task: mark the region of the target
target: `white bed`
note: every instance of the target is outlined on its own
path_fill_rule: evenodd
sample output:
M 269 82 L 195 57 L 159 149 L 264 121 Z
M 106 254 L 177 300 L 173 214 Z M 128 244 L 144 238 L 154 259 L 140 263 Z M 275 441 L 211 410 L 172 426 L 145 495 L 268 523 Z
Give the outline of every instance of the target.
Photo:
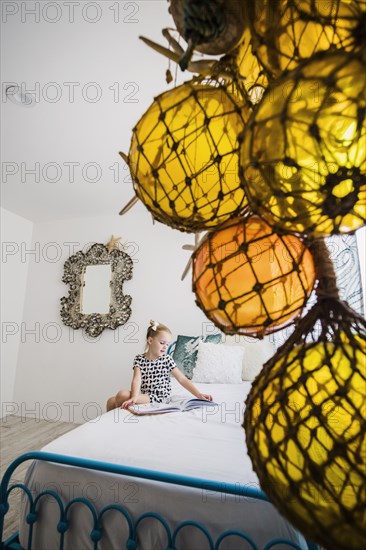
M 32 463 L 27 473 L 26 484 L 34 492 L 50 488 L 56 491 L 64 502 L 79 496 L 88 498 L 98 512 L 109 503 L 123 504 L 134 520 L 144 512 L 157 512 L 165 518 L 172 529 L 184 520 L 200 521 L 207 527 L 214 541 L 226 529 L 239 529 L 247 533 L 261 549 L 272 539 L 283 538 L 294 541 L 302 548 L 308 548 L 303 537 L 283 519 L 272 505 L 264 501 L 220 493 L 220 489 L 227 483 L 260 488 L 246 451 L 244 433 L 242 426 L 244 401 L 250 386 L 249 381 L 238 384 L 196 384 L 203 393 L 211 393 L 219 406 L 211 410 L 207 409 L 150 416 L 138 417 L 124 410 L 111 411 L 57 439 L 45 447 L 42 451 L 65 455 L 217 481 L 217 491 L 170 485 L 146 479 L 140 479 L 39 461 Z M 34 549 L 39 550 L 51 550 L 59 548 L 60 535 L 56 529 L 59 518 L 58 507 L 50 496 L 40 500 L 38 519 L 34 527 Z M 91 515 L 84 505 L 74 505 L 70 517 L 70 527 L 65 536 L 65 550 L 86 550 L 93 547 L 89 537 L 92 529 Z M 124 548 L 128 537 L 126 526 L 117 513 L 109 512 L 105 517 L 109 528 L 104 530 L 98 548 L 105 550 Z M 138 531 L 139 549 L 151 550 L 168 548 L 166 536 L 156 520 L 147 520 L 142 522 Z M 211 548 L 196 528 L 190 527 L 181 530 L 176 545 L 177 549 L 190 550 Z M 253 547 L 232 535 L 219 548 L 235 550 Z M 19 541 L 26 548 L 28 527 L 24 521 L 28 510 L 23 506 Z M 173 396 L 188 397 L 188 393 L 173 379 Z M 290 547 L 280 543 L 275 550 Z

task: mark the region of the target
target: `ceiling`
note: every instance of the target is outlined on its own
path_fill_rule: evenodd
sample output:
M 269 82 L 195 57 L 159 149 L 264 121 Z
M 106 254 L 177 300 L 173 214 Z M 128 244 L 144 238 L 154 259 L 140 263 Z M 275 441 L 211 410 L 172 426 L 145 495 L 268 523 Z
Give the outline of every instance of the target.
M 138 39 L 141 34 L 167 46 L 160 30 L 173 25 L 166 0 L 122 1 L 105 0 L 96 2 L 80 0 L 76 2 L 7 2 L 3 4 L 1 49 L 2 89 L 1 115 L 2 123 L 2 174 L 1 203 L 4 208 L 35 222 L 72 218 L 114 215 L 134 196 L 129 170 L 119 155 L 119 150 L 128 153 L 131 136 L 131 130 L 156 96 L 173 86 L 164 80 L 169 61 L 149 48 Z M 17 83 L 35 99 L 32 107 L 12 103 L 5 95 L 4 90 L 8 83 Z M 190 79 L 190 74 L 178 72 L 176 82 Z M 175 66 L 170 66 L 173 76 L 176 71 Z

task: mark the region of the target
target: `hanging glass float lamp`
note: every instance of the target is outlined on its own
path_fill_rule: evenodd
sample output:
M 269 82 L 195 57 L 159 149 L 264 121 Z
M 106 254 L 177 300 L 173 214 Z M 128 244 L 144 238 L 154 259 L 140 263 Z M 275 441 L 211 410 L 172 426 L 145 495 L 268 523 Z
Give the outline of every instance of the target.
M 134 128 L 129 154 L 127 160 L 130 168 L 136 195 L 151 212 L 154 218 L 174 228 L 190 232 L 201 231 L 218 225 L 243 211 L 247 205 L 247 200 L 238 176 L 238 146 L 237 136 L 241 132 L 250 113 L 242 98 L 234 87 L 230 88 L 217 82 L 204 84 L 193 80 L 158 96 Z
M 283 78 L 278 80 L 267 89 L 263 99 L 247 124 L 240 152 L 240 173 L 251 207 L 272 225 L 288 232 L 314 237 L 353 232 L 366 223 L 366 97 L 366 63 L 363 55 L 339 52 L 316 55 Z
M 305 245 L 296 237 L 276 234 L 263 220 L 256 216 L 248 216 L 233 220 L 208 233 L 193 255 L 192 282 L 197 304 L 211 321 L 226 334 L 247 334 L 261 337 L 265 334 L 282 328 L 293 321 L 301 312 L 312 290 L 315 278 L 314 266 L 311 254 Z
M 253 53 L 258 57 L 271 79 L 279 78 L 283 73 L 294 69 L 303 61 L 319 51 L 328 51 L 342 50 L 348 52 L 362 51 L 366 45 L 365 38 L 366 18 L 366 4 L 365 0 L 256 0 L 243 0 L 248 22 L 252 36 Z

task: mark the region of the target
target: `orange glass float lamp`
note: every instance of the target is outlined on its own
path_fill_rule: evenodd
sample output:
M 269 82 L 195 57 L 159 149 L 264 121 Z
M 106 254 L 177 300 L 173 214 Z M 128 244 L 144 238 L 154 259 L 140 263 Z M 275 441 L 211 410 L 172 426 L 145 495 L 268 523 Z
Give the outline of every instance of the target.
M 138 123 L 134 129 L 128 159 L 136 194 L 158 221 L 183 231 L 194 232 L 217 226 L 243 211 L 247 204 L 247 200 L 238 176 L 238 148 L 237 135 L 242 132 L 246 121 L 249 117 L 249 109 L 234 88 L 232 93 L 222 85 L 202 85 L 194 81 L 190 81 L 157 97 Z
M 278 235 L 262 220 L 256 216 L 247 218 L 237 219 L 227 223 L 215 231 L 209 233 L 193 256 L 193 290 L 196 296 L 196 302 L 210 320 L 226 334 L 243 334 L 261 336 L 284 327 L 300 314 L 313 288 L 315 277 L 312 255 L 303 243 L 296 237 Z

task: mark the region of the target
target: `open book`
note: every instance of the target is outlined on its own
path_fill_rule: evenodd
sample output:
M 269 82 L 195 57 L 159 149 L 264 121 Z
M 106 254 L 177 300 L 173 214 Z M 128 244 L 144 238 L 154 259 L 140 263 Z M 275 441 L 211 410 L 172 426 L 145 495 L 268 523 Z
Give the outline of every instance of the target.
M 186 412 L 197 408 L 212 407 L 219 406 L 216 402 L 198 398 L 192 398 L 190 399 L 182 399 L 177 401 L 173 401 L 167 404 L 162 403 L 158 403 L 138 404 L 129 406 L 128 409 L 131 413 L 138 415 L 147 415 L 167 413 L 176 412 Z

